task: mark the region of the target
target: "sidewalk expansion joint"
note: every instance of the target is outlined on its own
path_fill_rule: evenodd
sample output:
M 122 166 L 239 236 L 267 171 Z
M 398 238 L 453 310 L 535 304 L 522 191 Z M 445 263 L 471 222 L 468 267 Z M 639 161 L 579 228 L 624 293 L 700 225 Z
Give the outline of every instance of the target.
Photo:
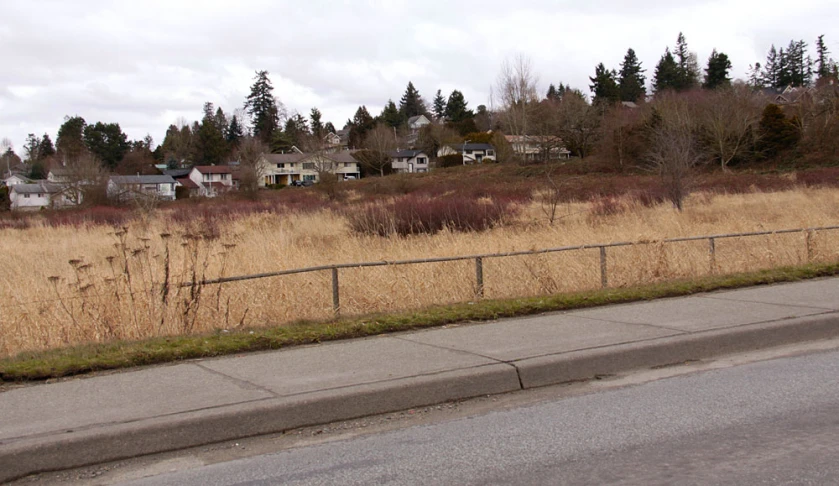
M 650 327 L 650 328 L 661 329 L 672 331 L 678 334 L 690 334 L 691 332 L 680 329 L 667 326 L 648 323 L 630 322 L 584 316 L 571 312 L 567 315 L 572 315 L 576 318 L 595 321 L 633 326 Z
M 756 300 L 737 299 L 731 298 L 725 298 L 723 293 L 719 296 L 713 295 L 701 296 L 697 296 L 697 298 L 726 301 L 727 302 L 736 302 L 748 304 L 757 304 L 781 307 L 788 307 L 819 310 L 829 312 L 839 312 L 839 309 L 810 305 L 787 304 L 772 302 L 768 302 Z M 817 316 L 821 314 L 813 314 Z
M 256 390 L 265 392 L 276 398 L 280 396 L 279 394 L 270 389 L 252 382 L 231 376 L 208 367 L 199 362 L 195 362 L 194 365 L 210 373 L 232 382 L 237 386 L 245 390 Z

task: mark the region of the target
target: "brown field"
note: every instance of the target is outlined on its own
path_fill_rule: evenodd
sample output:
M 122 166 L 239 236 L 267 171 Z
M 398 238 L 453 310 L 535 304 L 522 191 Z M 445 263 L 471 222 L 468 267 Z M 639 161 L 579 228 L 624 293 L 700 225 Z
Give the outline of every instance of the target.
M 85 343 L 284 324 L 303 319 L 323 320 L 332 317 L 331 273 L 327 271 L 184 289 L 177 284 L 205 279 L 332 264 L 505 252 L 620 241 L 644 241 L 653 243 L 608 250 L 608 276 L 611 287 L 707 274 L 711 269 L 707 241 L 668 244 L 654 243 L 665 238 L 833 225 L 839 223 L 839 189 L 800 188 L 780 192 L 727 195 L 694 194 L 680 214 L 664 203 L 648 207 L 629 197 L 609 199 L 608 203 L 563 203 L 558 209 L 560 219 L 550 226 L 539 202 L 521 203 L 517 216 L 492 229 L 477 233 L 444 231 L 437 234 L 387 238 L 352 234 L 345 215 L 327 208 L 308 212 L 268 212 L 221 219 L 211 224 L 205 218 L 189 224 L 175 223 L 167 210 L 130 222 L 125 230 L 107 226 L 50 226 L 34 224 L 25 229 L 0 229 L 4 249 L 0 257 L 5 276 L 0 293 L 0 355 Z M 457 262 L 340 270 L 341 313 L 347 315 L 410 309 L 475 299 L 475 262 Z M 599 250 L 580 251 L 493 259 L 484 261 L 485 298 L 503 298 L 539 295 L 600 287 Z M 809 257 L 803 233 L 716 241 L 716 271 L 735 272 L 814 261 L 839 260 L 839 230 L 813 235 Z

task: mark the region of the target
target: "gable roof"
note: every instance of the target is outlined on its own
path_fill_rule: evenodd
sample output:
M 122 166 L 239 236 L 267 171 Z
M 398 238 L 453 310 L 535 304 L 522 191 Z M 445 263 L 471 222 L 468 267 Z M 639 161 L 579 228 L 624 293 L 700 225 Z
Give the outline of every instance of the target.
M 61 186 L 54 184 L 43 182 L 38 183 L 26 184 L 18 184 L 11 187 L 10 191 L 21 194 L 53 193 L 57 193 L 61 191 Z
M 273 164 L 282 163 L 295 163 L 307 158 L 311 155 L 310 154 L 306 154 L 294 152 L 293 153 L 275 154 L 263 154 L 264 159 L 269 163 Z
M 413 116 L 409 118 L 407 123 L 410 125 L 414 124 L 422 118 L 427 119 L 425 120 L 430 122 L 426 116 L 424 115 L 416 115 L 418 116 Z
M 464 144 L 450 144 L 447 146 L 458 152 L 463 152 L 464 150 L 479 151 L 490 150 L 494 150 L 494 148 L 491 144 L 483 143 L 468 143 Z
M 176 183 L 175 179 L 168 175 L 131 175 L 129 176 L 112 176 L 108 179 L 118 185 L 131 184 L 157 184 Z
M 232 173 L 232 168 L 228 166 L 194 166 L 193 169 L 203 174 L 227 174 Z
M 390 156 L 396 158 L 412 158 L 425 153 L 421 150 L 403 150 L 399 151 L 390 152 Z
M 168 175 L 176 179 L 187 176 L 191 171 L 191 169 L 165 169 L 162 171 L 164 175 Z

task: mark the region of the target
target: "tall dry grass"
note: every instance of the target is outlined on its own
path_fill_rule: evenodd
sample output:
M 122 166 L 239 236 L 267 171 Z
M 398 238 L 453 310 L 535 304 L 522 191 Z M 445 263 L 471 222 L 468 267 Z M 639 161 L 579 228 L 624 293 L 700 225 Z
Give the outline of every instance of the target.
M 666 244 L 653 242 L 673 237 L 832 225 L 839 222 L 839 191 L 832 189 L 799 189 L 784 192 L 731 195 L 694 194 L 681 214 L 665 204 L 650 206 L 631 198 L 559 205 L 555 224 L 548 224 L 544 209 L 538 201 L 521 208 L 516 219 L 482 232 L 442 231 L 436 234 L 386 238 L 353 233 L 344 215 L 328 210 L 311 213 L 259 213 L 232 219 L 203 218 L 193 223 L 176 223 L 163 214 L 131 223 L 130 227 L 37 227 L 0 230 L 3 245 L 0 260 L 5 277 L 0 292 L 0 355 L 84 343 L 282 324 L 301 319 L 329 319 L 332 315 L 331 272 L 309 273 L 212 286 L 180 286 L 203 279 L 340 263 L 393 260 L 503 252 L 618 241 L 648 241 L 652 244 L 609 249 L 608 256 L 609 285 L 622 286 L 709 273 L 710 269 L 707 241 Z M 408 309 L 475 299 L 475 265 L 470 261 L 340 270 L 341 308 L 343 315 Z M 599 287 L 600 281 L 599 253 L 595 250 L 484 260 L 485 297 L 490 298 L 529 296 Z M 806 262 L 808 258 L 803 234 L 717 241 L 716 268 L 721 272 L 733 272 Z M 839 259 L 839 232 L 818 233 L 811 241 L 812 258 L 819 261 Z

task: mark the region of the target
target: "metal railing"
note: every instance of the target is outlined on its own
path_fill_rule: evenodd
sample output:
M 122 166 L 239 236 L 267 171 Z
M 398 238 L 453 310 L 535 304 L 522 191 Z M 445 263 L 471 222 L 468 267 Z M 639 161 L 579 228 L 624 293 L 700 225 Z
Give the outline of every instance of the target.
M 331 271 L 333 310 L 336 316 L 340 314 L 339 270 L 372 267 L 396 266 L 465 261 L 473 260 L 475 264 L 475 294 L 477 298 L 484 298 L 484 277 L 483 264 L 485 259 L 502 258 L 594 249 L 599 251 L 600 277 L 601 288 L 607 288 L 609 284 L 607 261 L 607 249 L 621 247 L 686 242 L 708 240 L 709 273 L 713 274 L 717 272 L 716 247 L 716 240 L 800 233 L 805 235 L 805 247 L 808 263 L 813 259 L 812 240 L 815 232 L 839 230 L 839 226 L 818 227 L 739 233 L 722 234 L 627 242 L 617 242 L 558 247 L 535 250 L 420 259 L 337 264 L 318 266 L 239 276 L 228 277 L 183 283 L 181 287 L 189 287 L 199 285 L 214 285 L 313 272 Z

